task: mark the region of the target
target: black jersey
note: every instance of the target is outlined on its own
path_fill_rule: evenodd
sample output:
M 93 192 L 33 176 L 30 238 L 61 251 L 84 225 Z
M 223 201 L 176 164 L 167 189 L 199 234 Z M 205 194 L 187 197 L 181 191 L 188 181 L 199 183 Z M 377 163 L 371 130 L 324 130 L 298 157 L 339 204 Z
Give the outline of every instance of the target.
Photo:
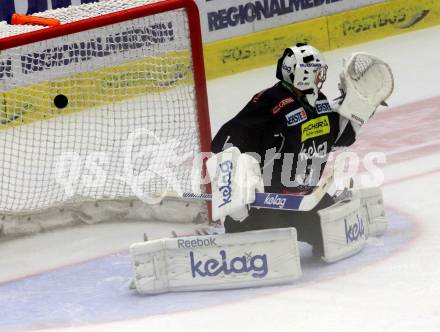
M 277 192 L 302 191 L 315 185 L 321 176 L 329 154 L 335 146 L 348 146 L 355 142 L 355 133 L 350 123 L 345 128 L 341 134 L 340 129 L 340 117 L 338 113 L 333 112 L 326 97 L 321 92 L 314 107 L 310 106 L 305 99 L 300 98 L 292 93 L 281 81 L 280 82 L 270 88 L 262 91 L 255 95 L 242 111 L 229 121 L 223 125 L 214 138 L 211 146 L 212 152 L 217 153 L 231 146 L 236 146 L 243 153 L 250 153 L 260 160 L 266 191 Z

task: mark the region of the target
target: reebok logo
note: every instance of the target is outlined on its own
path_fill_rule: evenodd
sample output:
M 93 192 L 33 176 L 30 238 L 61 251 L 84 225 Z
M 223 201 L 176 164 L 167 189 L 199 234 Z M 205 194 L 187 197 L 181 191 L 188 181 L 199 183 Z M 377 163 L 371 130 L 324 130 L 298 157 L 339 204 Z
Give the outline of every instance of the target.
M 210 238 L 201 239 L 199 238 L 191 240 L 178 239 L 177 244 L 178 244 L 178 248 L 185 248 L 190 249 L 194 248 L 207 247 L 217 246 L 215 237 L 208 237 Z
M 354 114 L 351 115 L 351 116 L 353 120 L 357 122 L 362 125 L 366 122 L 365 121 L 359 117 Z

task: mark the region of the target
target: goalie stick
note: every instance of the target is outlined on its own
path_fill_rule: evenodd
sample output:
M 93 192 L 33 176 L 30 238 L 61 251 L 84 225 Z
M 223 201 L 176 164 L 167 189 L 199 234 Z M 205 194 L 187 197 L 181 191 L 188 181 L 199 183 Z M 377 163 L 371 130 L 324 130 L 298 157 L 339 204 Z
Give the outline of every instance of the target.
M 330 175 L 323 180 L 315 189 L 312 193 L 304 195 L 298 194 L 265 193 L 258 192 L 254 193 L 256 198 L 254 203 L 250 204 L 250 207 L 256 208 L 275 209 L 298 211 L 310 211 L 319 203 L 326 193 L 327 193 L 333 196 L 336 192 L 336 186 L 334 182 L 334 176 Z M 176 193 L 167 193 L 165 197 L 181 198 L 187 200 L 211 200 L 211 194 L 203 193 L 199 194 L 187 192 L 183 192 L 181 196 Z

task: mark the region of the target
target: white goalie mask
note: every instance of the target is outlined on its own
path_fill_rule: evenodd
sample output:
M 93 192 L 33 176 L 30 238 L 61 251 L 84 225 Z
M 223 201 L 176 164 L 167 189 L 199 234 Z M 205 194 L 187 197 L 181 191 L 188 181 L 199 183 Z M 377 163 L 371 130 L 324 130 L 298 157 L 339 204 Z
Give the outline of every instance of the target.
M 326 79 L 327 69 L 328 67 L 322 54 L 315 48 L 309 45 L 303 44 L 296 44 L 298 45 L 286 49 L 281 57 L 278 61 L 276 77 L 301 91 L 305 93 L 307 100 L 311 106 L 315 106 L 319 91 L 321 90 L 322 86 Z

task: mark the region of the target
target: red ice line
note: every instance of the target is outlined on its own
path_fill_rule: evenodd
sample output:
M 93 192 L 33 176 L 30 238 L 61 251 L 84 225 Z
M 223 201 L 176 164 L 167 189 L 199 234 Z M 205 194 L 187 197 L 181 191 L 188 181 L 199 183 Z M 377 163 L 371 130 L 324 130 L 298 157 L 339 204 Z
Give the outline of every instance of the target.
M 387 166 L 431 155 L 440 153 L 440 97 L 435 97 L 430 99 L 419 101 L 394 108 L 378 113 L 363 129 L 359 137 L 359 141 L 352 146 L 350 150 L 356 152 L 360 158 L 371 152 L 383 152 L 387 157 L 387 163 L 382 166 Z M 436 168 L 432 170 L 416 174 L 411 174 L 407 176 L 387 182 L 384 185 L 389 185 L 440 172 L 440 168 Z M 400 148 L 404 150 L 399 152 Z

